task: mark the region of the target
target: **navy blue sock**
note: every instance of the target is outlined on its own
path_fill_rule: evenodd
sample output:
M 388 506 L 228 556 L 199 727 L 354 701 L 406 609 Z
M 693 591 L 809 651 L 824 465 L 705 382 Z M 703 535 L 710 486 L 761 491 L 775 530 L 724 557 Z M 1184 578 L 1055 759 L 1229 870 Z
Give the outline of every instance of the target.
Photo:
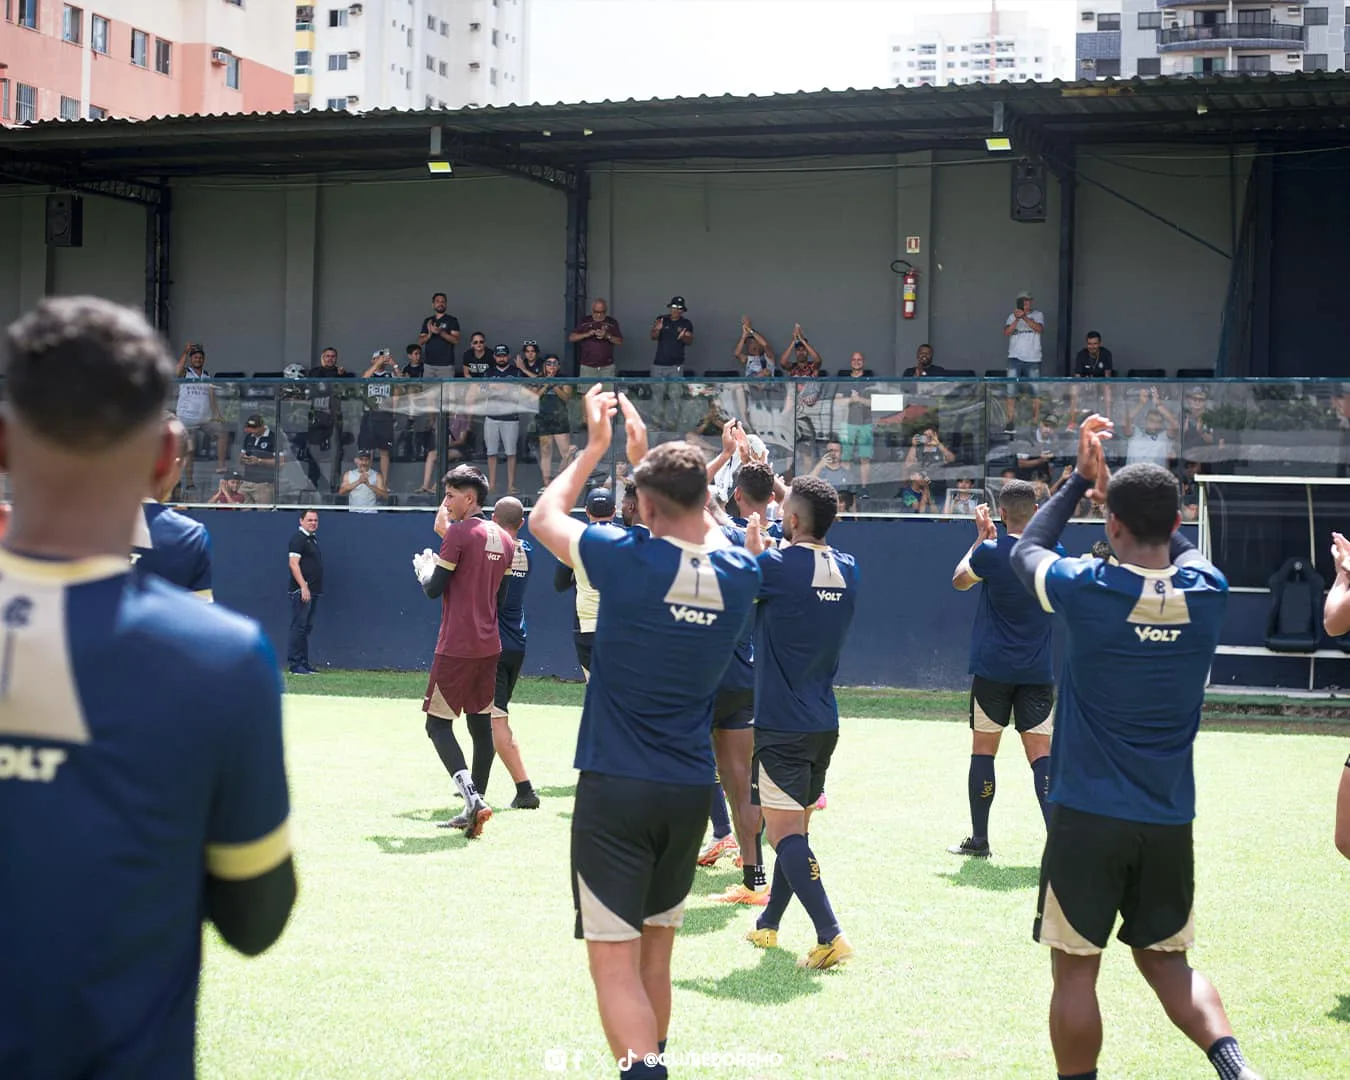
M 712 796 L 711 817 L 714 839 L 720 839 L 725 838 L 731 834 L 731 823 L 724 793 L 720 784 L 714 785 Z
M 663 1039 L 658 1041 L 658 1053 L 664 1054 L 666 1048 L 667 1040 Z
M 1246 1064 L 1245 1060 L 1234 1037 L 1229 1036 L 1218 1039 L 1206 1053 L 1221 1080 L 1237 1080 Z
M 1045 755 L 1030 764 L 1033 775 L 1035 791 L 1046 827 L 1049 828 L 1050 808 L 1048 801 L 1050 755 Z
M 778 843 L 776 870 L 781 866 L 796 895 L 806 909 L 814 924 L 819 943 L 827 944 L 840 934 L 841 930 L 832 910 L 821 879 L 820 869 L 805 836 L 794 833 Z
M 969 768 L 968 789 L 972 823 L 972 839 L 977 842 L 988 842 L 988 823 L 995 792 L 995 758 L 991 755 L 980 755 L 972 754 Z
M 778 929 L 782 918 L 794 894 L 793 887 L 789 881 L 781 857 L 775 863 L 769 898 L 762 913 L 756 922 L 756 929 Z
M 619 1075 L 624 1078 L 630 1078 L 639 1077 L 645 1080 L 668 1080 L 668 1071 L 666 1066 L 662 1064 L 647 1064 L 642 1058 L 638 1058 L 631 1065 L 627 1071 L 621 1070 Z
M 1094 1069 L 1088 1072 L 1077 1074 L 1057 1074 L 1059 1080 L 1097 1080 L 1097 1070 Z

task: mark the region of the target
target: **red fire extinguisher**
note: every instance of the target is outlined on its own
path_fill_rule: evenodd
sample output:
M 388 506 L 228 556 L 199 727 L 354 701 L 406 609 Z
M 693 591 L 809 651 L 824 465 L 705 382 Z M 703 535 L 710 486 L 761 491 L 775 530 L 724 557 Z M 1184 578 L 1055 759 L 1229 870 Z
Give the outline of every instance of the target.
M 901 272 L 899 268 L 904 267 L 902 275 L 902 289 L 903 319 L 910 320 L 916 318 L 917 308 L 917 299 L 918 273 L 910 263 L 905 260 L 897 259 L 892 264 L 892 271 Z

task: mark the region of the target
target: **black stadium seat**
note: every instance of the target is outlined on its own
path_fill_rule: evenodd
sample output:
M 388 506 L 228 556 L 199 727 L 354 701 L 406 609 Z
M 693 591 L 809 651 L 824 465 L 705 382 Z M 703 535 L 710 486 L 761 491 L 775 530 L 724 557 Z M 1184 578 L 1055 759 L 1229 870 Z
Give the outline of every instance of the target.
M 707 378 L 715 378 L 719 379 L 728 378 L 736 378 L 741 376 L 742 372 L 737 369 L 710 369 L 702 372 L 702 377 Z
M 229 379 L 242 379 L 246 377 L 245 373 L 241 371 L 238 372 L 230 371 L 228 372 L 218 372 L 214 374 L 213 378 L 218 380 Z
M 951 377 L 976 377 L 976 372 L 971 369 L 949 369 L 945 374 Z
M 639 379 L 649 377 L 650 373 L 649 369 L 621 369 L 616 371 L 616 377 L 620 379 Z
M 1310 653 L 1316 650 L 1319 638 L 1325 581 L 1308 560 L 1298 556 L 1287 560 L 1270 579 L 1271 603 L 1265 644 L 1271 651 L 1290 653 Z
M 1182 368 L 1177 371 L 1177 378 L 1183 380 L 1204 380 L 1213 379 L 1216 371 L 1212 368 Z
M 1141 368 L 1139 369 L 1129 369 L 1126 374 L 1126 378 L 1151 379 L 1163 379 L 1167 377 L 1165 369 L 1159 368 Z
M 852 376 L 851 368 L 847 369 L 839 369 L 836 375 L 840 378 L 847 378 Z M 863 372 L 863 377 L 874 377 L 874 373 L 872 369 L 866 367 Z

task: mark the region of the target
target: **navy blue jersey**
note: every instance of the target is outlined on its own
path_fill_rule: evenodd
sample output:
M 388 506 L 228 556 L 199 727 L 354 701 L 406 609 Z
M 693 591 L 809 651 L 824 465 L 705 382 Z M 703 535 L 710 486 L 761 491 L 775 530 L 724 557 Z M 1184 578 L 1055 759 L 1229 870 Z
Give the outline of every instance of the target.
M 720 691 L 733 691 L 752 690 L 754 686 L 753 655 L 754 624 L 752 619 L 747 625 L 745 633 L 737 644 L 732 659 L 725 672 L 719 686 Z M 721 527 L 723 532 L 733 545 L 744 549 L 746 542 L 745 528 L 733 524 Z
M 767 523 L 762 529 L 762 535 L 776 542 L 782 542 L 783 534 L 781 521 L 775 520 Z M 748 529 L 748 519 L 734 517 L 730 519 L 733 525 L 743 531 Z
M 838 713 L 833 684 L 844 644 L 855 610 L 860 575 L 853 556 L 823 545 L 797 544 L 765 551 L 758 560 L 763 576 L 756 616 L 755 649 L 756 726 L 769 730 L 809 732 L 838 729 Z
M 1016 684 L 1047 684 L 1053 682 L 1052 630 L 1053 617 L 1042 610 L 1037 598 L 1029 593 L 1012 569 L 1010 555 L 1018 537 L 1004 533 L 995 540 L 982 542 L 969 556 L 969 569 L 982 583 L 970 646 L 969 673 L 997 682 Z M 1057 545 L 1056 552 L 1063 556 L 1064 549 Z
M 503 651 L 524 651 L 526 647 L 526 623 L 524 607 L 524 597 L 530 571 L 530 555 L 533 549 L 527 540 L 517 537 L 504 597 L 498 605 L 498 619 L 500 643 Z
M 1053 558 L 1046 554 L 1036 568 L 1035 587 L 1043 609 L 1060 614 L 1068 629 L 1067 652 L 1060 685 L 1052 750 L 1050 800 L 1080 811 L 1143 823 L 1184 824 L 1195 818 L 1193 751 L 1207 681 L 1227 603 L 1228 583 L 1220 571 L 1193 551 L 1179 564 L 1160 571 L 1090 559 Z
M 202 524 L 158 502 L 146 501 L 133 538 L 131 559 L 140 571 L 156 575 L 209 601 L 213 600 L 211 569 L 211 548 L 209 534 Z
M 287 785 L 283 759 L 280 676 L 272 649 L 256 623 L 193 598 L 159 579 L 131 571 L 125 557 L 64 561 L 34 560 L 0 552 L 0 956 L 0 1077 L 109 1077 L 165 1080 L 194 1076 L 194 1038 L 205 880 L 251 880 L 280 866 L 289 856 Z
M 716 773 L 709 734 L 716 692 L 736 646 L 750 621 L 761 578 L 755 558 L 717 533 L 713 542 L 701 546 L 652 536 L 645 530 L 626 531 L 602 524 L 589 526 L 574 545 L 570 556 L 579 580 L 594 584 L 601 597 L 575 761 L 578 770 L 674 784 L 712 785 Z

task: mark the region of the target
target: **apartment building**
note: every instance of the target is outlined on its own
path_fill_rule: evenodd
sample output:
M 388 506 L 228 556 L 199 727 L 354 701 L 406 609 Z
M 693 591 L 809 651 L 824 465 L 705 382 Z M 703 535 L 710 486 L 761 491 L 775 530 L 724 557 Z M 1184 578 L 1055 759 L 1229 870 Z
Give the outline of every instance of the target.
M 290 12 L 286 4 L 237 0 L 86 0 L 79 5 L 52 0 L 0 0 L 0 124 L 13 125 L 52 119 L 144 118 L 159 115 L 287 111 L 291 106 Z
M 1048 27 L 1032 20 L 1025 11 L 998 11 L 991 6 L 989 14 L 953 14 L 921 18 L 910 32 L 892 35 L 890 42 L 890 81 L 893 86 L 906 86 L 1037 81 L 1072 77 L 1062 49 L 1054 45 Z
M 1078 79 L 1213 75 L 1346 69 L 1350 43 L 1346 5 L 1287 0 L 1259 3 L 1218 0 L 1079 0 L 1076 62 Z
M 527 72 L 528 0 L 372 0 L 334 5 L 330 3 L 295 5 L 293 98 L 295 110 L 326 109 L 411 109 L 506 105 L 527 102 Z

